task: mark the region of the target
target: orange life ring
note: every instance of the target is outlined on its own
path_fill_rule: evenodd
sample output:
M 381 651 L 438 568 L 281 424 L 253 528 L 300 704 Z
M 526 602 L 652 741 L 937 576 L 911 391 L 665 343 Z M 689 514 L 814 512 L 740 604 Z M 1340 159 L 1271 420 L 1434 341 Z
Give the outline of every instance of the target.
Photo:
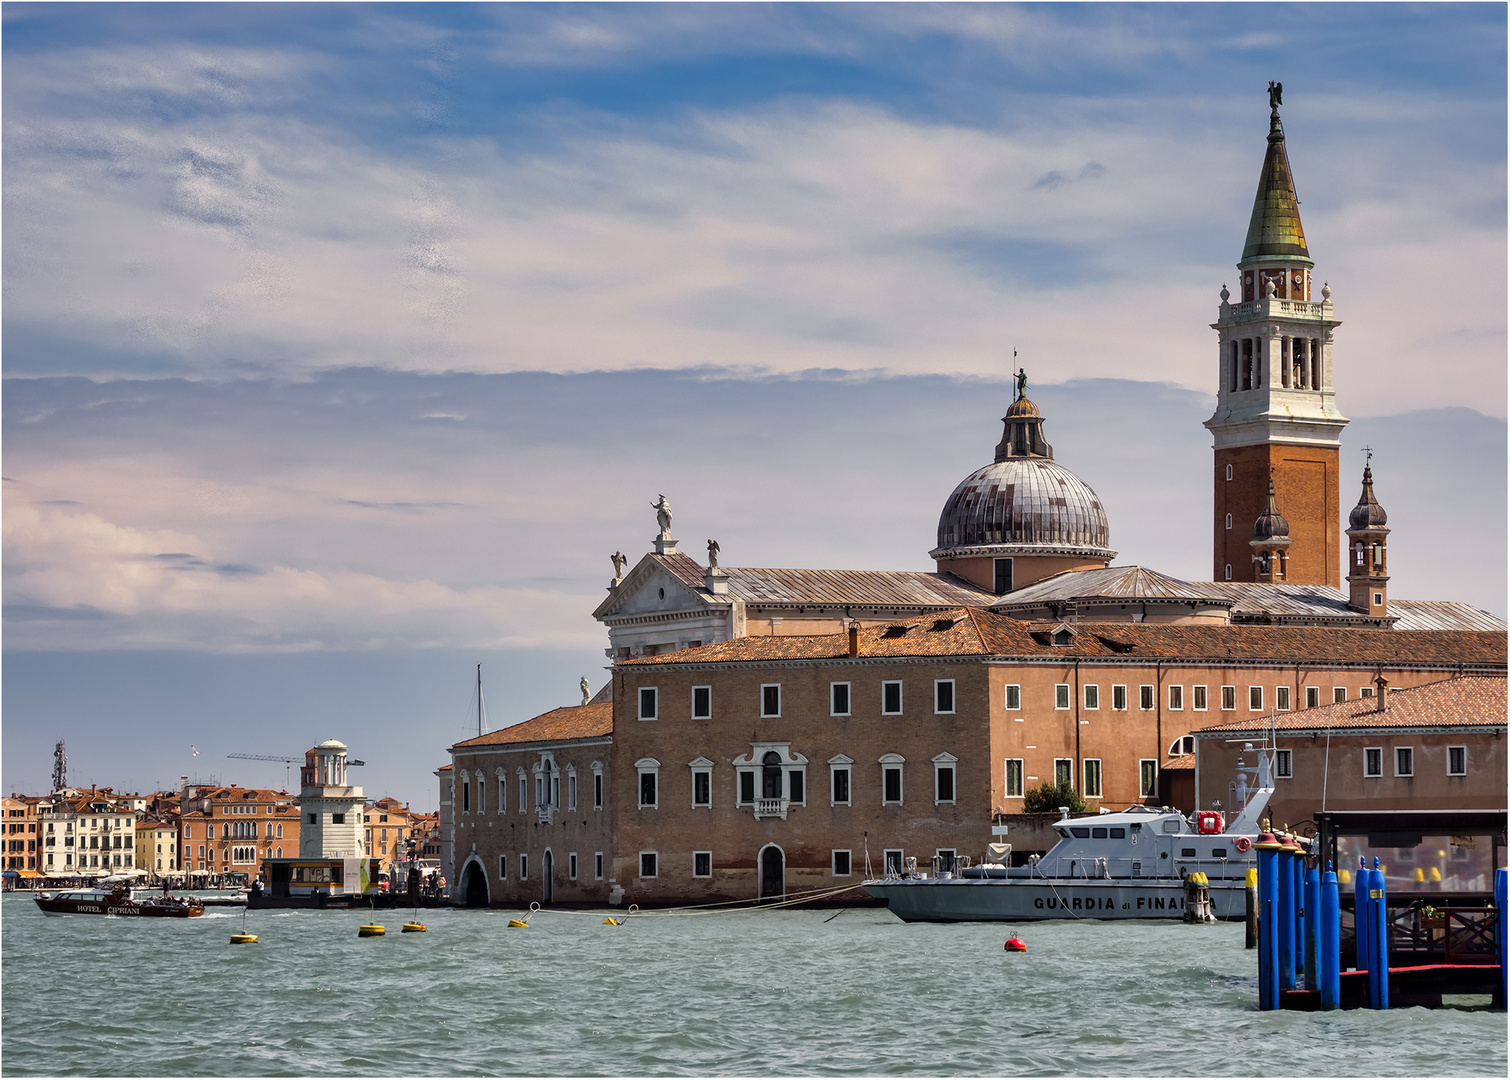
M 1235 839 L 1234 844 L 1235 849 L 1240 853 L 1245 853 L 1251 848 L 1252 842 L 1248 837 L 1242 836 Z

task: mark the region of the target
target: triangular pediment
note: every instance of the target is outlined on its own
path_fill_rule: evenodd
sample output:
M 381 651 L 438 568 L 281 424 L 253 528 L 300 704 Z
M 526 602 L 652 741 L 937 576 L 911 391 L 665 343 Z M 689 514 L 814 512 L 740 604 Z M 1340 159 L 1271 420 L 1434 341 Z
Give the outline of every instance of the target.
M 610 593 L 594 612 L 594 618 L 600 620 L 632 615 L 723 606 L 728 600 L 714 597 L 703 589 L 694 587 L 664 564 L 665 557 L 647 553 Z

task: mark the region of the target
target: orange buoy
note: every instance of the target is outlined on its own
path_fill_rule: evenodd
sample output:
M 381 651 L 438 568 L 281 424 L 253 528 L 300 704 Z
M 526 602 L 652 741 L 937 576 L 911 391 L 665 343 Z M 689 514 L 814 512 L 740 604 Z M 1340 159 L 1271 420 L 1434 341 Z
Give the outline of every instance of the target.
M 1007 940 L 1004 947 L 1005 951 L 1014 952 L 1027 952 L 1026 944 L 1019 938 L 1013 938 Z

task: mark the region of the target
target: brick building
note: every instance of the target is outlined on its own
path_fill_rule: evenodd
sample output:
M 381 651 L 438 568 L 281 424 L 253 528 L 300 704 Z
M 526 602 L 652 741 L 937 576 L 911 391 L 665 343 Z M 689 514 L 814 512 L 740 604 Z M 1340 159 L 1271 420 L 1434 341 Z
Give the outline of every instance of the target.
M 258 875 L 264 860 L 291 857 L 299 852 L 300 820 L 298 800 L 287 792 L 226 786 L 191 785 L 185 788 L 181 802 L 179 850 L 182 854 L 182 872 L 192 880 L 207 880 L 233 874 Z

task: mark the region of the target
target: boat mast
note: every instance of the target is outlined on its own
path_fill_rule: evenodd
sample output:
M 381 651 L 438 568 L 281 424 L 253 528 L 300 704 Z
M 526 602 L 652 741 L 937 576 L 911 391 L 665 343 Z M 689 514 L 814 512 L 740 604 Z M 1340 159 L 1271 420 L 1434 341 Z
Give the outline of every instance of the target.
M 476 685 L 478 708 L 477 719 L 478 729 L 477 733 L 479 737 L 484 734 L 484 722 L 483 717 L 484 713 L 482 683 L 481 680 L 481 666 L 479 662 L 477 666 L 477 681 Z

